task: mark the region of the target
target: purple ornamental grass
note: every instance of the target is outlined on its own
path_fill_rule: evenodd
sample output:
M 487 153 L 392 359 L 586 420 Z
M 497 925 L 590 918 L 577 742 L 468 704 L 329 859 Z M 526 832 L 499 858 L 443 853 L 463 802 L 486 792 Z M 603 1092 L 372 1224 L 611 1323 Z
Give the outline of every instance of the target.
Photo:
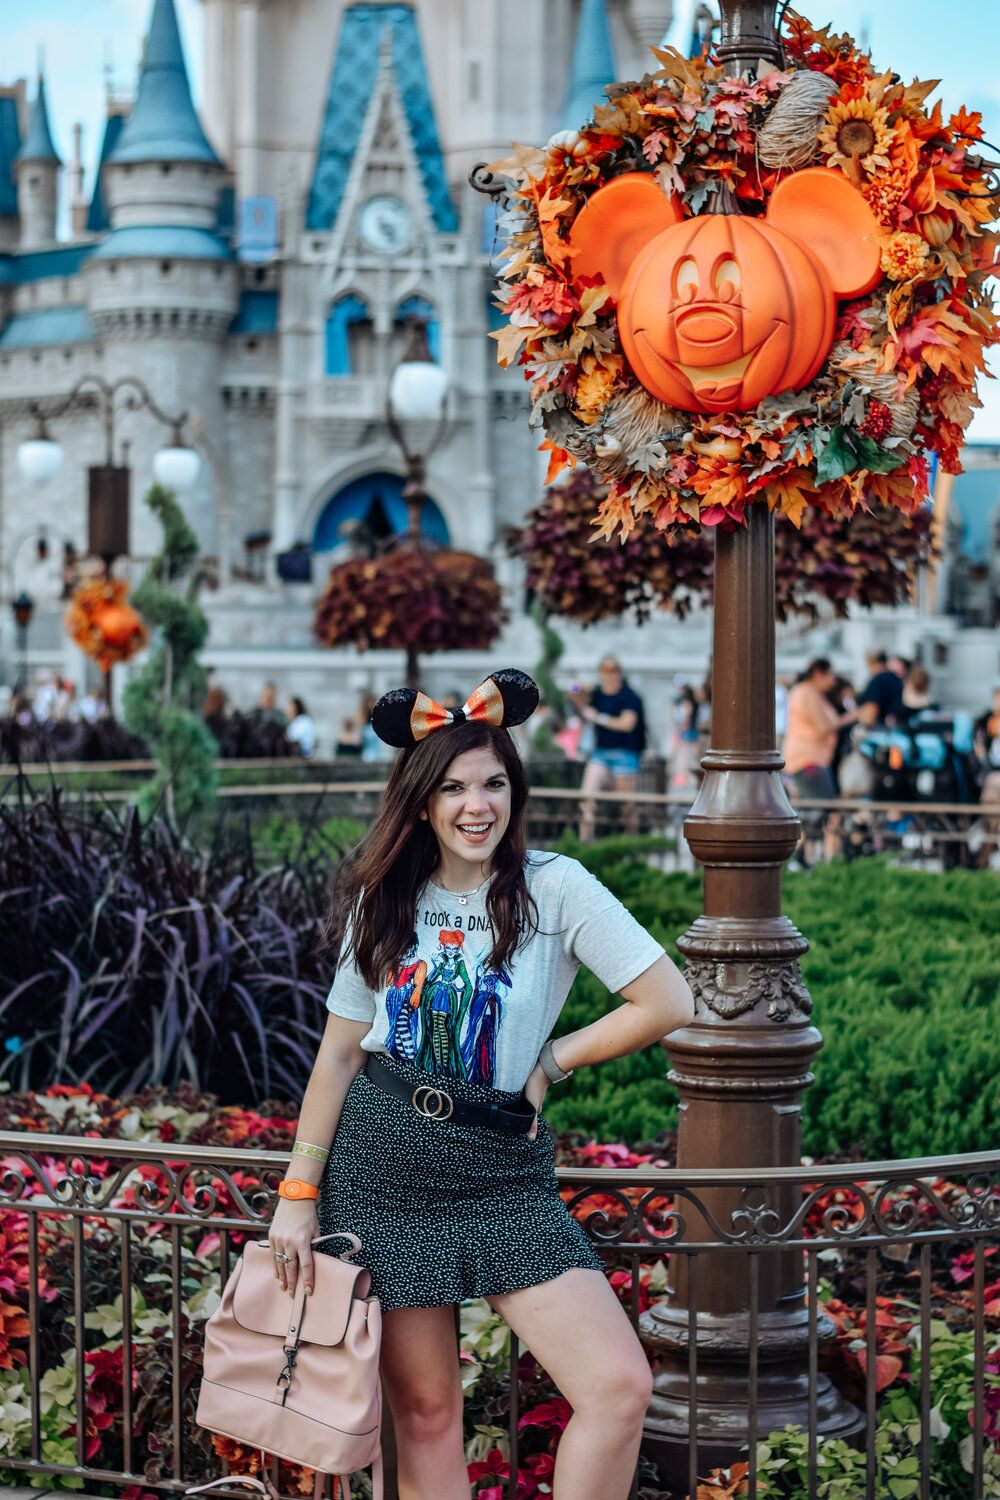
M 0 1077 L 20 1091 L 82 1081 L 113 1096 L 160 1084 L 174 1090 L 184 1080 L 228 1103 L 251 1103 L 277 1097 L 301 1097 L 323 1027 L 332 960 L 318 950 L 331 881 L 343 851 L 311 837 L 308 851 L 266 868 L 257 867 L 248 830 L 236 840 L 219 822 L 210 850 L 200 850 L 155 817 L 143 826 L 134 810 L 69 811 L 56 791 L 0 804 Z

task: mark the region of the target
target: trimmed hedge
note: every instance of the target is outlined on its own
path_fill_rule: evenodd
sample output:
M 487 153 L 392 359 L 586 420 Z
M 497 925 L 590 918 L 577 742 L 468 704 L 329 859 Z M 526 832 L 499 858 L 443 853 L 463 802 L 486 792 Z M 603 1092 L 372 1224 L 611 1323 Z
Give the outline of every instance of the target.
M 1000 1134 L 1000 882 L 989 872 L 924 873 L 867 861 L 825 866 L 786 877 L 785 909 L 812 943 L 801 965 L 815 1004 L 814 1019 L 825 1040 L 814 1067 L 816 1081 L 804 1097 L 803 1150 L 824 1157 L 860 1144 L 867 1158 L 898 1158 L 996 1148 Z M 677 1122 L 677 1091 L 666 1082 L 667 1058 L 659 1048 L 577 1072 L 571 1082 L 550 1092 L 545 1112 L 555 1129 L 591 1130 L 601 1139 L 650 1140 Z M 700 877 L 650 870 L 624 838 L 584 847 L 566 840 L 561 847 L 585 863 L 679 959 L 673 943 L 700 911 Z M 589 974 L 579 976 L 560 1020 L 560 1032 L 589 1023 L 611 1003 L 605 989 Z

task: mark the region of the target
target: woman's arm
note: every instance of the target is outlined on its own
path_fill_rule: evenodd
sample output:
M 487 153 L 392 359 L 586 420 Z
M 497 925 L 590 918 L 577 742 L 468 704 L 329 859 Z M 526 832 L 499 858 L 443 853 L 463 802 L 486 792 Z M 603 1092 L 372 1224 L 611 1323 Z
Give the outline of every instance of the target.
M 587 720 L 600 726 L 616 732 L 631 733 L 638 721 L 638 715 L 634 709 L 625 709 L 616 716 L 596 711 L 592 708 L 588 707 L 582 710 L 583 716 Z
M 560 1068 L 567 1071 L 596 1064 L 641 1050 L 681 1027 L 690 1024 L 695 1014 L 693 997 L 689 985 L 675 964 L 664 954 L 650 968 L 621 990 L 625 1003 L 586 1026 L 557 1039 L 553 1044 L 553 1057 Z M 537 1065 L 525 1086 L 526 1097 L 540 1110 L 550 1081 Z
M 585 1027 L 561 1037 L 553 1043 L 553 1055 L 561 1069 L 570 1070 L 599 1063 L 639 1051 L 694 1020 L 694 1003 L 690 987 L 675 964 L 664 954 L 653 965 L 621 991 L 625 1003 Z
M 296 1133 L 297 1139 L 328 1150 L 333 1140 L 347 1092 L 367 1057 L 359 1044 L 371 1029 L 370 1022 L 357 1022 L 330 1013 L 302 1104 Z M 294 1200 L 279 1199 L 269 1230 L 269 1242 L 272 1249 L 290 1257 L 287 1261 L 275 1261 L 275 1274 L 282 1286 L 293 1291 L 299 1271 L 305 1279 L 307 1292 L 313 1289 L 313 1254 L 310 1243 L 319 1231 L 314 1199 Z M 318 1187 L 326 1163 L 294 1152 L 291 1156 L 287 1175 Z

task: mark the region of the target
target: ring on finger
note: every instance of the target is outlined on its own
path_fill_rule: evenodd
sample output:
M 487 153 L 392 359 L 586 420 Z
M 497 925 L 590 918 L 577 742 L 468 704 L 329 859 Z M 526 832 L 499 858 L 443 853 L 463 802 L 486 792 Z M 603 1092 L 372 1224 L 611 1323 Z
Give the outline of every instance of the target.
M 279 1251 L 273 1251 L 273 1258 L 278 1261 L 286 1262 L 293 1258 Z

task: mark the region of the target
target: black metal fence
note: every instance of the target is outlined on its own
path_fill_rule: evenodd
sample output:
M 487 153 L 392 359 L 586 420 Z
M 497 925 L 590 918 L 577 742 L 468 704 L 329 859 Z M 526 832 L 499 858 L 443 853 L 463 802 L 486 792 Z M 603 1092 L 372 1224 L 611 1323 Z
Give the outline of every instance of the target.
M 962 1323 L 969 1386 L 967 1486 L 949 1489 L 950 1500 L 980 1500 L 998 1446 L 996 1381 L 986 1370 L 1000 1348 L 1000 1281 L 986 1298 L 988 1276 L 1000 1275 L 1000 1151 L 968 1156 L 785 1169 L 763 1173 L 561 1169 L 560 1186 L 611 1270 L 630 1273 L 629 1314 L 640 1335 L 649 1334 L 651 1314 L 642 1312 L 642 1268 L 666 1262 L 668 1303 L 685 1288 L 683 1357 L 688 1373 L 686 1480 L 673 1493 L 694 1496 L 712 1438 L 698 1403 L 706 1341 L 699 1298 L 721 1256 L 732 1259 L 734 1280 L 746 1288 L 746 1496 L 756 1500 L 761 1429 L 759 1352 L 768 1309 L 760 1304 L 774 1256 L 798 1257 L 807 1334 L 800 1349 L 808 1455 L 804 1494 L 819 1496 L 821 1439 L 818 1412 L 830 1328 L 822 1299 L 831 1266 L 852 1289 L 858 1377 L 856 1437 L 867 1457 L 857 1495 L 882 1500 L 876 1446 L 879 1393 L 880 1282 L 888 1267 L 910 1287 L 909 1389 L 916 1406 L 911 1489 L 892 1489 L 925 1500 L 943 1492 L 932 1472 L 935 1435 L 930 1351 L 943 1308 Z M 26 1341 L 30 1435 L 27 1453 L 0 1452 L 0 1468 L 30 1476 L 73 1475 L 87 1482 L 149 1483 L 174 1492 L 203 1477 L 207 1458 L 192 1443 L 200 1329 L 184 1310 L 193 1245 L 217 1234 L 218 1276 L 224 1284 L 244 1237 L 264 1231 L 288 1157 L 279 1153 L 36 1134 L 0 1131 L 0 1230 L 23 1246 L 21 1286 L 29 1314 Z M 121 1393 L 118 1409 L 101 1408 L 100 1420 L 120 1433 L 120 1467 L 90 1464 L 92 1429 L 86 1355 L 95 1345 L 92 1308 L 115 1288 L 120 1299 Z M 44 1343 L 55 1325 L 66 1343 L 74 1389 L 63 1393 L 78 1415 L 72 1454 L 55 1461 L 43 1456 Z M 515 1500 L 520 1446 L 516 1339 L 510 1338 L 509 1495 Z M 139 1325 L 161 1336 L 153 1366 L 136 1342 Z M 159 1313 L 137 1310 L 135 1288 L 150 1290 L 157 1284 Z M 150 1450 L 151 1419 L 159 1473 L 151 1482 L 137 1463 Z M 953 1291 L 956 1262 L 972 1294 L 958 1300 Z

